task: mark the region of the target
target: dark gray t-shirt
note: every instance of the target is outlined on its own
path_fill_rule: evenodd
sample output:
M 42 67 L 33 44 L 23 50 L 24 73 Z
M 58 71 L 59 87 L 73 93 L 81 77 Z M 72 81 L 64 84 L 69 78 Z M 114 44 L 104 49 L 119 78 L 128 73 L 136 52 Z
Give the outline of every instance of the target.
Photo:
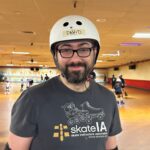
M 15 134 L 22 137 L 33 137 L 33 140 L 31 144 L 30 150 L 93 150 L 104 150 L 106 141 L 108 136 L 112 136 L 117 134 L 121 132 L 121 128 L 119 116 L 115 98 L 113 93 L 104 87 L 92 81 L 89 88 L 84 92 L 76 92 L 68 88 L 60 81 L 58 77 L 54 77 L 46 82 L 33 87 L 23 92 L 14 105 L 12 110 L 11 125 L 10 130 Z

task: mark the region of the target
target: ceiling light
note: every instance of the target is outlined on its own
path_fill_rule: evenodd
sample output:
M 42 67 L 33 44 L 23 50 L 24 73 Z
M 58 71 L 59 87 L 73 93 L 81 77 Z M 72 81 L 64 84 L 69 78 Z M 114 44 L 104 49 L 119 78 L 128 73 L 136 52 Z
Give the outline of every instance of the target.
M 17 15 L 21 15 L 22 14 L 21 11 L 15 11 L 13 12 Z
M 104 18 L 100 19 L 96 19 L 97 22 L 106 22 L 106 19 Z
M 142 44 L 143 43 L 135 42 L 124 42 L 119 44 L 121 45 L 119 46 L 141 46 Z
M 6 66 L 14 66 L 14 64 L 6 64 Z
M 46 65 L 45 65 L 46 68 L 50 66 Z
M 108 56 L 120 56 L 120 53 L 118 49 L 117 53 L 112 53 L 102 54 L 103 57 Z
M 16 54 L 25 55 L 26 54 L 30 54 L 30 52 L 16 52 L 14 51 L 11 53 Z
M 103 60 L 97 60 L 97 62 L 103 62 Z
M 150 38 L 150 33 L 136 33 L 131 37 L 136 38 Z

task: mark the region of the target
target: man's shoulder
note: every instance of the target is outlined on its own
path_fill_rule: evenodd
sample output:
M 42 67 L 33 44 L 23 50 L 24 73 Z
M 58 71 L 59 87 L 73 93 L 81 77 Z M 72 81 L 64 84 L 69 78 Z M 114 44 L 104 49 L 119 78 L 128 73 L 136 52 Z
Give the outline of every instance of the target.
M 32 103 L 36 104 L 35 103 L 39 105 L 41 104 L 42 105 L 46 102 L 48 101 L 46 100 L 50 100 L 52 95 L 56 93 L 56 88 L 58 87 L 55 87 L 57 81 L 57 77 L 53 77 L 55 78 L 52 78 L 42 83 L 31 87 L 24 91 L 23 92 L 19 97 L 18 100 L 19 101 L 23 102 L 26 101 L 26 103 Z
M 101 83 L 95 83 L 94 85 L 94 89 L 95 87 L 98 91 L 98 92 L 107 96 L 113 96 L 114 95 L 112 91 L 107 87 L 104 87 L 106 86 L 99 84 Z
M 57 83 L 57 78 L 59 77 L 55 76 L 57 77 L 54 77 L 46 81 L 31 87 L 28 89 L 28 92 L 32 94 L 36 94 L 48 92 L 51 92 L 54 87 L 55 87 Z
M 95 82 L 94 85 L 95 89 L 96 87 L 100 90 L 103 90 L 107 92 L 110 92 L 110 90 L 102 84 L 100 83 Z

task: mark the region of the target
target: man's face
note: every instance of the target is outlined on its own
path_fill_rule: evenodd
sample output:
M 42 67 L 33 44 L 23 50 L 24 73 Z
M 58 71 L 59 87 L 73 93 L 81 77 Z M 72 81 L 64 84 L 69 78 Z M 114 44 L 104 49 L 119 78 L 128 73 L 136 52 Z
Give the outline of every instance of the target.
M 83 82 L 87 80 L 87 77 L 92 69 L 94 65 L 96 50 L 94 50 L 92 43 L 88 41 L 74 41 L 72 42 L 66 42 L 60 43 L 57 47 L 57 51 L 55 57 L 55 58 L 57 61 L 57 63 L 58 67 L 68 82 L 78 84 Z M 72 55 L 68 54 L 72 49 L 74 53 Z M 74 52 L 74 51 L 78 50 L 78 52 Z M 89 53 L 88 51 L 89 48 Z M 66 57 L 63 56 L 68 56 Z M 83 56 L 85 57 L 82 57 Z

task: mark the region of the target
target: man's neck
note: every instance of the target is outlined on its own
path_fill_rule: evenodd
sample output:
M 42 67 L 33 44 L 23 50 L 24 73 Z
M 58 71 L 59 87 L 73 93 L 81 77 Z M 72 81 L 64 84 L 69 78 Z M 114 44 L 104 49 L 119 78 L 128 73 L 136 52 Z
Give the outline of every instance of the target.
M 66 80 L 66 78 L 61 75 L 60 74 L 60 79 L 62 83 L 70 89 L 77 92 L 82 92 L 86 91 L 90 84 L 89 81 L 85 81 L 85 82 L 79 84 L 71 83 Z

